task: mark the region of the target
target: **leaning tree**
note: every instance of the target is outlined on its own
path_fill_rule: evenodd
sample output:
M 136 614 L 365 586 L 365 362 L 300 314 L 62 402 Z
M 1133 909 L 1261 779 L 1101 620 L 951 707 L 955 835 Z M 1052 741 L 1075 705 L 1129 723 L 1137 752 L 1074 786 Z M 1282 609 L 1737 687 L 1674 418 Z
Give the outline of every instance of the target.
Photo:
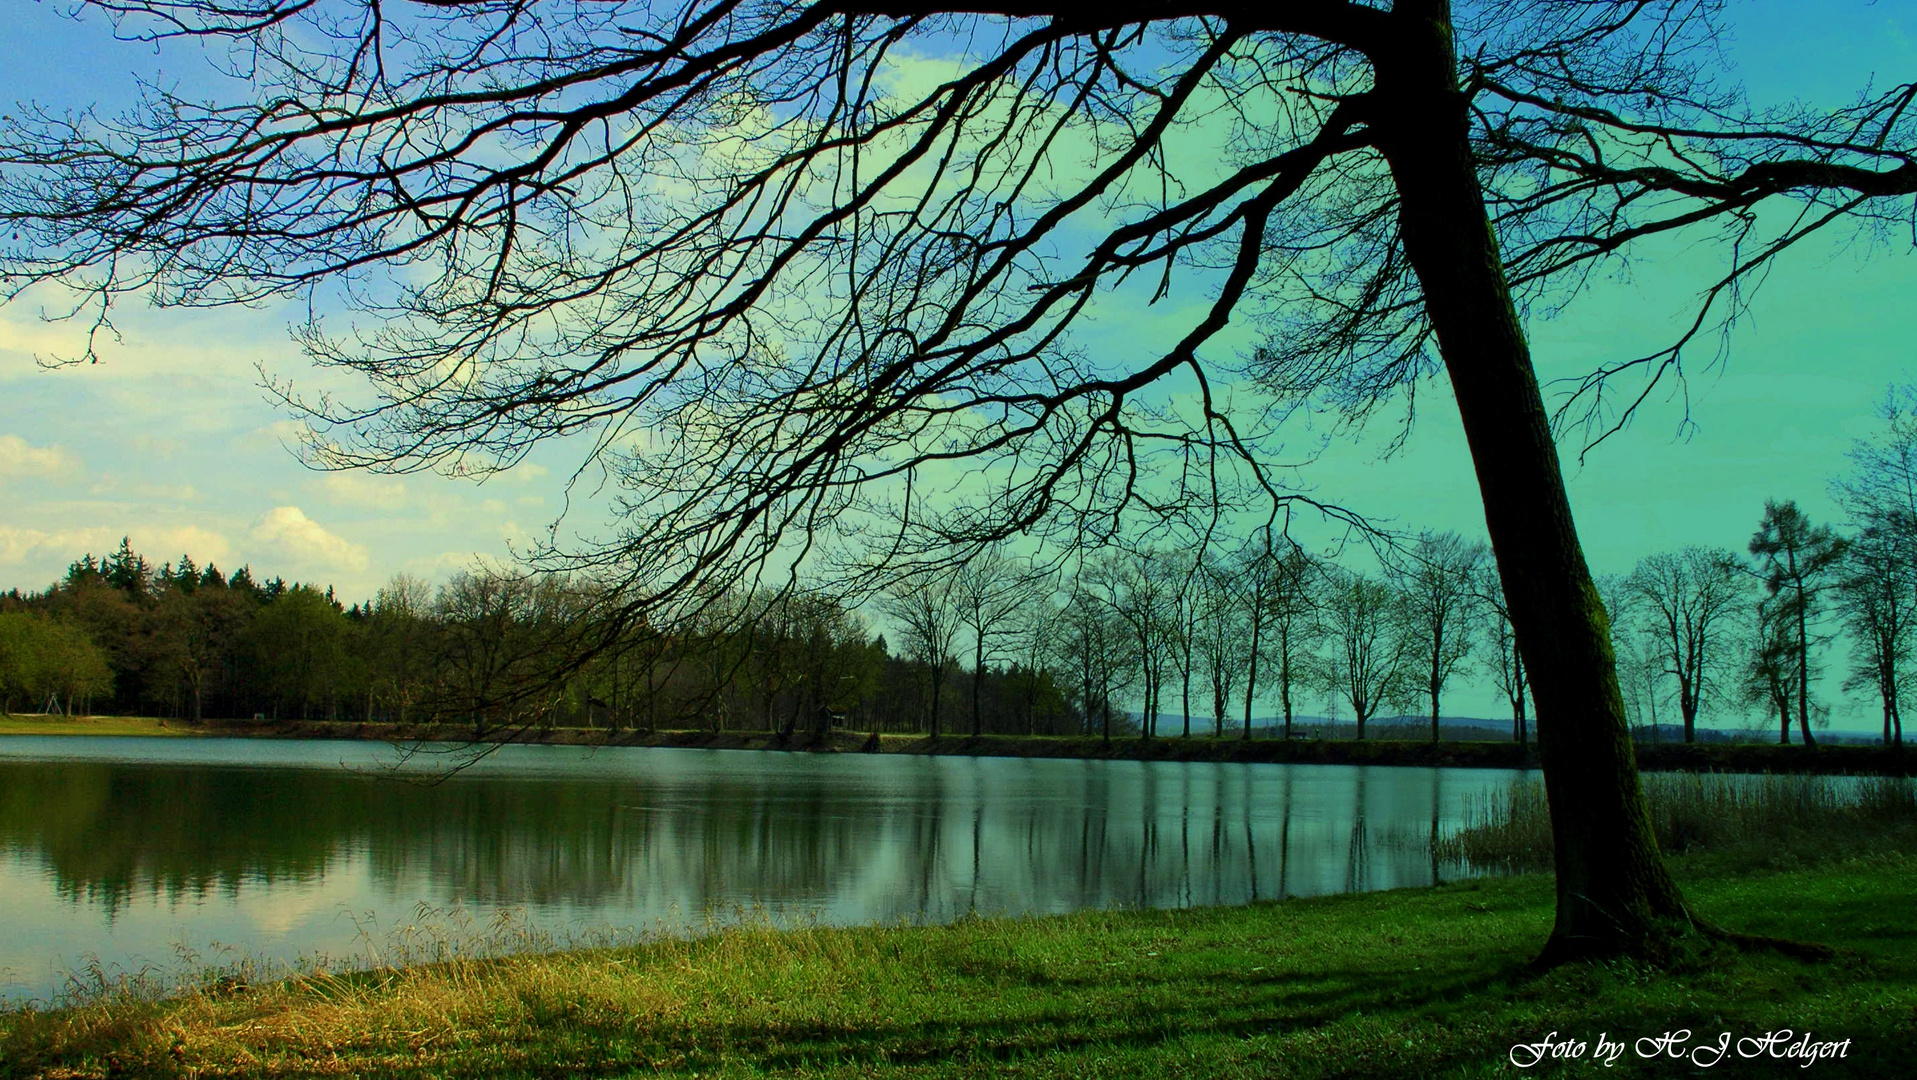
M 298 295 L 318 314 L 300 338 L 312 358 L 364 376 L 364 400 L 307 399 L 320 464 L 471 471 L 516 461 L 542 440 L 575 434 L 624 487 L 617 533 L 549 561 L 623 576 L 626 610 L 645 613 L 748 568 L 851 548 L 834 565 L 877 568 L 963 554 L 1016 533 L 1091 543 L 1191 514 L 1209 531 L 1263 497 L 1267 523 L 1299 504 L 1274 439 L 1288 410 L 1337 407 L 1359 417 L 1442 371 L 1462 416 L 1501 578 L 1534 692 L 1555 837 L 1559 910 L 1547 957 L 1646 951 L 1696 925 L 1664 866 L 1644 813 L 1603 611 L 1581 553 L 1521 316 L 1556 304 L 1650 237 L 1719 232 L 1730 261 L 1703 289 L 1693 324 L 1665 349 L 1600 365 L 1569 400 L 1600 437 L 1742 299 L 1742 287 L 1787 248 L 1835 222 L 1891 220 L 1917 186 L 1915 83 L 1870 92 L 1841 108 L 1752 109 L 1716 68 L 1722 0 L 1274 0 L 1268 4 L 907 0 L 433 0 L 406 8 L 370 0 L 77 0 L 111 14 L 122 33 L 228 42 L 235 84 L 224 99 L 153 87 L 124 115 L 25 107 L 0 134 L 6 289 L 61 293 L 83 325 L 105 331 L 120 298 L 202 306 Z M 1089 344 L 1085 318 L 1162 301 L 1150 330 Z M 1219 338 L 1234 318 L 1264 344 Z

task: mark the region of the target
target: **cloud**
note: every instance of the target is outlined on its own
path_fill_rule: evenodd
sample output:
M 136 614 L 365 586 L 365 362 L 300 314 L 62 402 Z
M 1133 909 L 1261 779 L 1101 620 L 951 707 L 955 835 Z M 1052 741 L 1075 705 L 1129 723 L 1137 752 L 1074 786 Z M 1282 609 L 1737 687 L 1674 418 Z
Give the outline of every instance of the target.
M 51 477 L 78 470 L 80 466 L 79 460 L 59 445 L 33 446 L 17 435 L 0 435 L 0 477 L 14 478 Z
M 242 438 L 258 447 L 277 447 L 296 449 L 301 445 L 301 439 L 308 430 L 307 426 L 300 421 L 289 419 L 280 419 L 254 429 Z
M 497 475 L 492 479 L 499 481 L 518 483 L 528 483 L 544 479 L 550 475 L 550 469 L 538 463 L 524 461 Z
M 329 531 L 309 518 L 297 506 L 280 506 L 270 510 L 254 524 L 250 535 L 257 541 L 275 546 L 292 559 L 319 567 L 362 572 L 369 564 L 369 555 L 365 546 L 351 542 Z
M 0 566 L 51 561 L 63 565 L 90 553 L 100 557 L 117 549 L 121 538 L 126 536 L 134 549 L 155 564 L 172 561 L 185 553 L 201 564 L 230 561 L 234 549 L 225 535 L 196 525 L 166 527 L 140 526 L 125 528 L 102 526 L 55 530 L 0 526 Z
M 396 510 L 406 507 L 409 501 L 406 484 L 401 479 L 360 473 L 337 472 L 326 475 L 321 485 L 329 500 L 337 505 L 359 506 L 387 510 Z
M 210 562 L 232 563 L 233 547 L 223 534 L 199 526 L 187 525 L 143 531 L 133 531 L 131 536 L 136 548 L 161 561 L 168 561 L 182 554 L 191 555 L 202 567 Z
M 0 526 L 0 564 L 20 564 L 52 558 L 76 559 L 86 551 L 99 553 L 112 550 L 119 537 L 106 528 L 89 528 L 51 531 L 11 526 Z

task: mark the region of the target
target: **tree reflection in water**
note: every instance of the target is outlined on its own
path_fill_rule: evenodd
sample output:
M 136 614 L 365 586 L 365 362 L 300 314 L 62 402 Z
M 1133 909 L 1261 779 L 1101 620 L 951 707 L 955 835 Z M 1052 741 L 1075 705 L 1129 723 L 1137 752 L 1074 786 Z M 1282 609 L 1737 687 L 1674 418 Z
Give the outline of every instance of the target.
M 153 764 L 130 759 L 40 760 L 0 757 L 0 869 L 32 872 L 74 919 L 111 919 L 140 904 L 189 909 L 211 897 L 262 899 L 298 885 L 334 908 L 408 910 L 416 903 L 516 906 L 611 926 L 699 923 L 707 912 L 752 907 L 839 923 L 951 919 L 966 914 L 1053 912 L 1090 907 L 1204 905 L 1430 883 L 1440 874 L 1429 840 L 1454 826 L 1465 800 L 1507 787 L 1519 774 L 1485 770 L 813 755 L 717 751 L 512 748 L 435 786 L 339 768 L 340 744 L 313 743 L 301 768 L 297 748 L 277 747 L 276 768 L 249 767 L 247 742 L 207 740 L 199 761 Z M 20 955 L 27 930 L 0 931 L 0 961 Z

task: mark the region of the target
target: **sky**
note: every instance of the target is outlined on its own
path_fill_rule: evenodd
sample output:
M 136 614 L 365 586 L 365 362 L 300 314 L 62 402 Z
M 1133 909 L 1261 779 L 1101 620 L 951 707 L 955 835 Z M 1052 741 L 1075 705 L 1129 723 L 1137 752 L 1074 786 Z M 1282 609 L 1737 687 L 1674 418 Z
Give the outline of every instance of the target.
M 0 588 L 43 589 L 80 553 L 110 551 L 123 536 L 156 561 L 180 556 L 336 586 L 345 599 L 365 598 L 397 571 L 437 580 L 478 560 L 504 560 L 551 524 L 563 503 L 575 452 L 562 445 L 490 481 L 310 471 L 291 452 L 298 425 L 262 390 L 262 372 L 310 390 L 337 385 L 305 366 L 288 333 L 299 312 L 281 307 L 208 311 L 126 310 L 100 364 L 48 369 L 35 361 L 74 352 L 74 328 L 43 322 L 29 305 L 0 308 Z M 1565 443 L 1570 496 L 1593 571 L 1622 574 L 1647 553 L 1696 543 L 1743 550 L 1768 498 L 1794 498 L 1818 521 L 1841 517 L 1827 491 L 1853 441 L 1874 431 L 1873 405 L 1891 384 L 1917 378 L 1917 266 L 1905 237 L 1888 251 L 1808 246 L 1769 277 L 1722 366 L 1694 368 L 1683 392 L 1654 396 L 1630 427 L 1577 463 L 1577 443 Z M 1917 77 L 1917 3 L 1851 0 L 1759 1 L 1733 5 L 1736 32 L 1726 50 L 1758 102 L 1804 99 L 1842 104 L 1871 78 L 1881 85 Z M 1483 534 L 1482 516 L 1455 412 L 1442 383 L 1423 387 L 1414 435 L 1396 456 L 1380 457 L 1381 439 L 1341 440 L 1299 478 L 1319 496 L 1403 526 Z M 136 75 L 194 86 L 207 79 L 189 54 L 156 55 L 153 46 L 113 40 L 104 21 L 69 22 L 54 4 L 14 2 L 0 28 L 0 100 L 70 107 L 126 101 Z M 1559 319 L 1530 325 L 1539 373 L 1549 384 L 1664 335 L 1717 263 L 1716 253 L 1673 245 L 1649 253 L 1632 281 L 1601 283 Z M 1133 340 L 1150 311 L 1104 318 L 1089 329 L 1088 342 Z M 590 479 L 574 501 L 591 505 Z

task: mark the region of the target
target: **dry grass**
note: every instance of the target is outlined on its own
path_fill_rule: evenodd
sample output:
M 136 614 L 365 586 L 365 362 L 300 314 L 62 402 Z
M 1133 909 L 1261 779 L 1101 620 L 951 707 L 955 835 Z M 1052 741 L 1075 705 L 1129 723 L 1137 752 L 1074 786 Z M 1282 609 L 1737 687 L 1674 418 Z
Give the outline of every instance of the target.
M 1884 777 L 1760 776 L 1656 773 L 1642 776 L 1657 841 L 1666 853 L 1746 851 L 1750 855 L 1829 855 L 1835 850 L 1860 852 L 1887 845 L 1910 849 L 1907 842 L 1917 830 L 1917 779 Z M 1530 781 L 1468 808 L 1462 830 L 1440 841 L 1440 857 L 1487 868 L 1546 871 L 1553 864 L 1549 813 L 1543 783 Z
M 0 1012 L 0 1075 L 25 1077 L 536 1076 L 675 1076 L 1386 1077 L 1509 1075 L 1508 1047 L 1550 1033 L 1651 1035 L 1681 1027 L 1754 1033 L 1787 1026 L 1858 1041 L 1846 1060 L 1819 1062 L 1817 1077 L 1891 1075 L 1917 1030 L 1917 939 L 1887 912 L 1906 899 L 1913 860 L 1895 854 L 1823 867 L 1734 878 L 1686 875 L 1687 894 L 1713 917 L 1750 931 L 1818 938 L 1848 950 L 1844 960 L 1821 966 L 1776 956 L 1715 952 L 1680 970 L 1654 973 L 1628 965 L 1573 966 L 1539 978 L 1524 967 L 1550 925 L 1551 881 L 1543 875 L 1237 908 L 1089 913 L 1046 919 L 965 921 L 949 927 L 779 930 L 739 925 L 707 938 L 511 957 L 494 952 L 542 942 L 522 926 L 423 922 L 386 936 L 386 966 L 357 972 L 310 971 L 270 984 L 224 968 L 161 1000 L 151 986 L 111 988 L 61 1009 Z M 1616 1075 L 1576 1066 L 1553 1075 Z
M 0 735 L 169 736 L 182 737 L 206 734 L 182 723 L 147 717 L 90 716 L 76 717 L 29 714 L 0 714 Z

